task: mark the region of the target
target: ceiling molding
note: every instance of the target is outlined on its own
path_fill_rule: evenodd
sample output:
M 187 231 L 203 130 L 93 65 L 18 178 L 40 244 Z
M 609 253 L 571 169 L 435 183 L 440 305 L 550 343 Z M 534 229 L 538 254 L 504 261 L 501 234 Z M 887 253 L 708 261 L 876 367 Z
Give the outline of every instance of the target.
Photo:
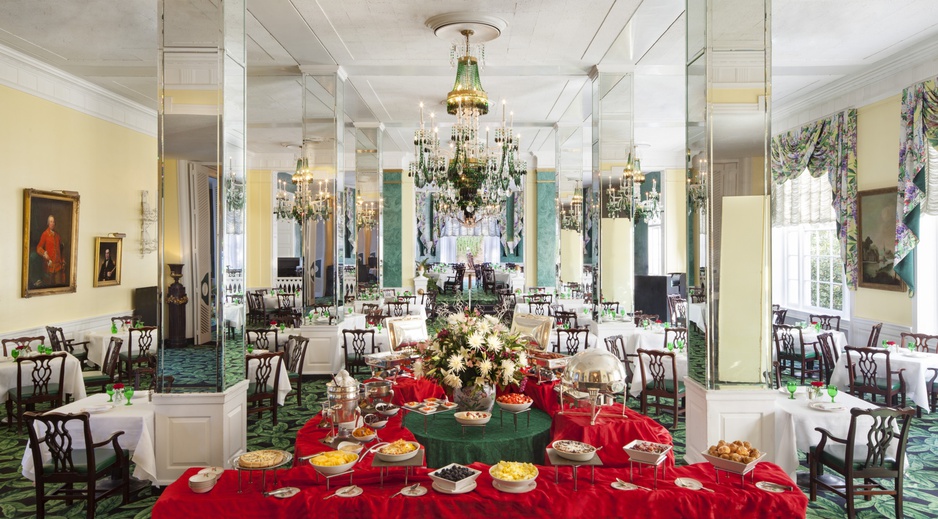
M 139 132 L 152 137 L 157 135 L 157 115 L 155 111 L 108 90 L 0 44 L 0 84 L 80 112 Z
M 865 105 L 899 93 L 906 87 L 938 75 L 938 40 L 923 43 L 883 59 L 859 73 L 839 79 L 796 98 L 792 101 L 774 102 L 772 113 L 772 130 L 773 134 L 788 130 L 815 119 L 847 108 Z

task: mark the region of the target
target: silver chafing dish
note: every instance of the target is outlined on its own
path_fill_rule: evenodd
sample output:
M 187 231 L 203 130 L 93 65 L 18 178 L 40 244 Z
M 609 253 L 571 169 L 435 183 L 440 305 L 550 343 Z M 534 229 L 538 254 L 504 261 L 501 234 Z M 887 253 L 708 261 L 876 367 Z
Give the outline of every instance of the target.
M 589 403 L 590 409 L 591 425 L 594 425 L 602 406 L 607 399 L 613 403 L 616 393 L 622 393 L 624 402 L 624 391 L 626 387 L 626 371 L 622 362 L 612 353 L 603 349 L 593 348 L 582 351 L 570 358 L 561 376 L 561 382 L 558 386 L 562 414 L 565 394 L 572 399 Z M 624 405 L 622 412 L 624 416 Z

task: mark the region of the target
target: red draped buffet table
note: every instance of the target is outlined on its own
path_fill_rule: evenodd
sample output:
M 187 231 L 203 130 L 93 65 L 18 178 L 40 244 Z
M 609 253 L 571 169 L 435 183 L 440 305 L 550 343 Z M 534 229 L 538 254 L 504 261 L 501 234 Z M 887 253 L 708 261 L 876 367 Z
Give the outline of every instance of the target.
M 355 482 L 365 492 L 358 497 L 323 499 L 336 490 L 327 491 L 324 482 L 316 482 L 305 467 L 280 471 L 279 484 L 298 486 L 302 492 L 291 498 L 262 497 L 257 484 L 238 495 L 238 477 L 235 471 L 226 471 L 214 489 L 205 494 L 195 494 L 188 489 L 187 481 L 198 469 L 191 469 L 165 490 L 151 511 L 153 519 L 176 519 L 180 517 L 242 518 L 247 517 L 283 518 L 307 517 L 328 518 L 358 518 L 433 517 L 437 518 L 498 517 L 540 517 L 587 518 L 635 517 L 720 519 L 799 518 L 805 517 L 808 499 L 798 488 L 778 494 L 756 489 L 748 480 L 743 487 L 738 478 L 721 477 L 721 484 L 716 484 L 713 468 L 707 463 L 669 469 L 668 478 L 659 480 L 657 491 L 633 490 L 624 492 L 609 486 L 618 477 L 628 481 L 628 468 L 596 468 L 595 484 L 589 484 L 586 469 L 581 469 L 579 491 L 574 491 L 569 468 L 562 470 L 559 484 L 554 483 L 553 468 L 541 466 L 536 489 L 526 494 L 505 494 L 493 488 L 487 465 L 476 463 L 471 467 L 482 471 L 475 491 L 460 495 L 443 495 L 432 490 L 420 497 L 390 496 L 403 488 L 403 474 L 394 471 L 381 489 L 375 472 L 356 473 Z M 787 474 L 774 464 L 761 463 L 755 468 L 755 480 L 794 486 Z M 676 487 L 674 477 L 693 477 L 717 492 L 698 491 Z M 426 469 L 419 469 L 412 481 L 431 487 Z M 645 471 L 643 476 L 636 475 L 635 484 L 651 487 L 652 483 L 651 471 Z
M 402 406 L 406 403 L 412 401 L 422 401 L 428 398 L 443 398 L 445 394 L 441 386 L 427 379 L 416 379 L 408 377 L 399 377 L 395 382 L 392 388 L 394 392 L 392 402 L 397 405 Z M 365 382 L 380 380 L 378 379 L 370 379 Z

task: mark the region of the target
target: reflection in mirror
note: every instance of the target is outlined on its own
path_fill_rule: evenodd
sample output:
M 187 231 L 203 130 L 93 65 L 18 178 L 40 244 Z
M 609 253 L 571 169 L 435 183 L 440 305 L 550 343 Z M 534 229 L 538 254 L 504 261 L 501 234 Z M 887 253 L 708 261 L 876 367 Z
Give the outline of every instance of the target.
M 383 184 L 381 154 L 382 130 L 377 127 L 371 128 L 356 128 L 355 190 L 356 195 L 354 200 L 355 214 L 357 290 L 373 290 L 382 286 L 382 215 L 383 205 L 382 188 Z
M 192 14 L 187 1 L 165 0 L 160 5 L 159 120 L 160 196 L 159 228 L 161 273 L 159 284 L 166 303 L 160 307 L 161 323 L 156 387 L 161 388 L 166 377 L 172 377 L 174 391 L 222 391 L 244 379 L 241 328 L 245 319 L 242 299 L 244 262 L 244 100 L 245 96 L 244 23 L 244 2 L 234 1 Z
M 591 264 L 592 256 L 585 253 L 589 246 L 587 239 L 587 224 L 591 223 L 588 218 L 588 201 L 584 200 L 584 178 L 588 175 L 589 169 L 588 165 L 589 155 L 585 152 L 588 148 L 588 134 L 581 125 L 557 128 L 558 150 L 558 161 L 556 206 L 559 260 L 557 274 L 557 289 L 563 299 L 583 298 L 585 275 L 585 268 Z

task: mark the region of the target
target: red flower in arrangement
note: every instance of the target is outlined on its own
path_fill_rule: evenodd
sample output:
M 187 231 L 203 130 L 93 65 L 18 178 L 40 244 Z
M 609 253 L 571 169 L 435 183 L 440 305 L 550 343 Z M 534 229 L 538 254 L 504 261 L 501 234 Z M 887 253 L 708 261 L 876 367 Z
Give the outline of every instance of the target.
M 812 380 L 811 385 L 816 388 L 820 388 L 824 386 L 824 383 L 819 381 L 813 381 Z
M 124 389 L 124 384 L 122 383 L 116 383 L 112 385 L 114 391 L 119 391 Z
M 661 324 L 662 321 L 659 319 L 660 320 L 656 320 L 655 323 L 657 324 Z
M 450 335 L 450 332 L 446 329 L 442 329 L 437 333 L 437 338 L 442 339 L 444 339 Z
M 271 326 L 277 326 L 277 321 L 275 320 L 271 320 L 270 323 Z
M 27 346 L 25 345 L 20 345 L 15 347 L 16 350 L 20 350 L 21 351 L 27 349 Z
M 887 341 L 887 345 L 890 346 L 894 346 L 896 345 L 895 341 Z

